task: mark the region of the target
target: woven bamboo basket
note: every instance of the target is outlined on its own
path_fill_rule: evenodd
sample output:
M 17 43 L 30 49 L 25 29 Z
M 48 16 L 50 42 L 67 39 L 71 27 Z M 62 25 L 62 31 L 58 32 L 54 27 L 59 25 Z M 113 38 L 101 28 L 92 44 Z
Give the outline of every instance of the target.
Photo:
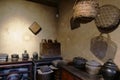
M 88 22 L 95 18 L 97 14 L 99 6 L 98 2 L 95 0 L 76 0 L 74 5 L 73 8 L 73 17 L 76 18 L 80 18 L 85 21 L 82 22 L 87 21 Z

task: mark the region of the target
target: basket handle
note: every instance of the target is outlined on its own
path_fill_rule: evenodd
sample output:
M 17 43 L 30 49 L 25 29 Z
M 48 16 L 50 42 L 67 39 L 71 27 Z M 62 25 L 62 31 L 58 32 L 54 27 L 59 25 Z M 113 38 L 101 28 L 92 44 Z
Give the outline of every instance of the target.
M 73 10 L 75 6 L 75 5 L 81 0 L 75 0 L 75 2 L 73 6 Z
M 97 1 L 95 0 L 75 0 L 75 2 L 73 6 L 73 10 L 75 6 L 79 1 Z
M 108 34 L 110 33 L 105 34 L 107 35 L 107 40 L 110 41 L 111 39 L 110 35 Z M 100 37 L 104 36 L 102 35 L 106 33 L 100 33 L 99 37 Z

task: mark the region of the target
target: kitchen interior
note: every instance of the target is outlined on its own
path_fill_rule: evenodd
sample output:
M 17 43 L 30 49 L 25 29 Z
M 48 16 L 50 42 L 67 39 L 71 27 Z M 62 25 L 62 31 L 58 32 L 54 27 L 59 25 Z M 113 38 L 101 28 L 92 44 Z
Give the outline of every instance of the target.
M 120 65 L 119 61 L 120 59 L 120 49 L 119 51 L 120 45 L 119 34 L 120 30 L 119 26 L 120 18 L 120 0 L 0 0 L 0 80 L 119 80 L 120 78 L 120 69 L 119 71 Z

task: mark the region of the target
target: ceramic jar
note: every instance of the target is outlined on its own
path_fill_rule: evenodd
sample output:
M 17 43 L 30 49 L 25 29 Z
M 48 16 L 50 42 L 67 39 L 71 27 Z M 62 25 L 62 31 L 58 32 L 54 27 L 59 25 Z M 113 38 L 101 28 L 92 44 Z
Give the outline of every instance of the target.
M 33 53 L 33 58 L 34 60 L 38 60 L 38 53 L 36 52 Z
M 100 70 L 100 72 L 105 80 L 118 80 L 119 76 L 120 76 L 120 72 L 117 66 L 113 61 L 114 60 L 110 59 L 105 63 L 104 64 Z
M 22 55 L 22 59 L 24 60 L 28 60 L 29 58 L 29 53 L 28 55 L 27 51 L 26 49 Z

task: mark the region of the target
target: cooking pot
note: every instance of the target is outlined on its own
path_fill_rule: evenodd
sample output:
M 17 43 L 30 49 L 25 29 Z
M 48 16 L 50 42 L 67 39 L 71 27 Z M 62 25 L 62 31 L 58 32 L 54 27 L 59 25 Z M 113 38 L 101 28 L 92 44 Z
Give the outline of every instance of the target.
M 8 59 L 8 54 L 4 53 L 0 53 L 0 61 L 7 61 Z
M 13 54 L 11 55 L 12 61 L 18 61 L 19 57 L 19 55 L 15 53 L 16 54 Z
M 114 60 L 110 59 L 105 63 L 104 64 L 101 68 L 100 70 L 100 74 L 102 74 L 103 78 L 106 80 L 117 80 L 119 78 L 120 74 L 120 72 L 117 66 L 113 61 Z
M 7 76 L 7 80 L 21 80 L 19 78 L 19 74 L 15 73 L 12 73 Z
M 75 67 L 81 69 L 85 69 L 85 65 L 87 61 L 85 58 L 81 57 L 74 57 L 73 59 L 73 63 Z
M 94 75 L 98 74 L 101 67 L 101 64 L 98 62 L 94 60 L 89 60 L 91 61 L 86 62 L 85 68 L 86 66 L 86 70 L 89 74 Z
M 7 80 L 21 80 L 22 75 L 18 73 L 19 71 L 15 69 L 10 69 L 9 73 L 7 77 Z

